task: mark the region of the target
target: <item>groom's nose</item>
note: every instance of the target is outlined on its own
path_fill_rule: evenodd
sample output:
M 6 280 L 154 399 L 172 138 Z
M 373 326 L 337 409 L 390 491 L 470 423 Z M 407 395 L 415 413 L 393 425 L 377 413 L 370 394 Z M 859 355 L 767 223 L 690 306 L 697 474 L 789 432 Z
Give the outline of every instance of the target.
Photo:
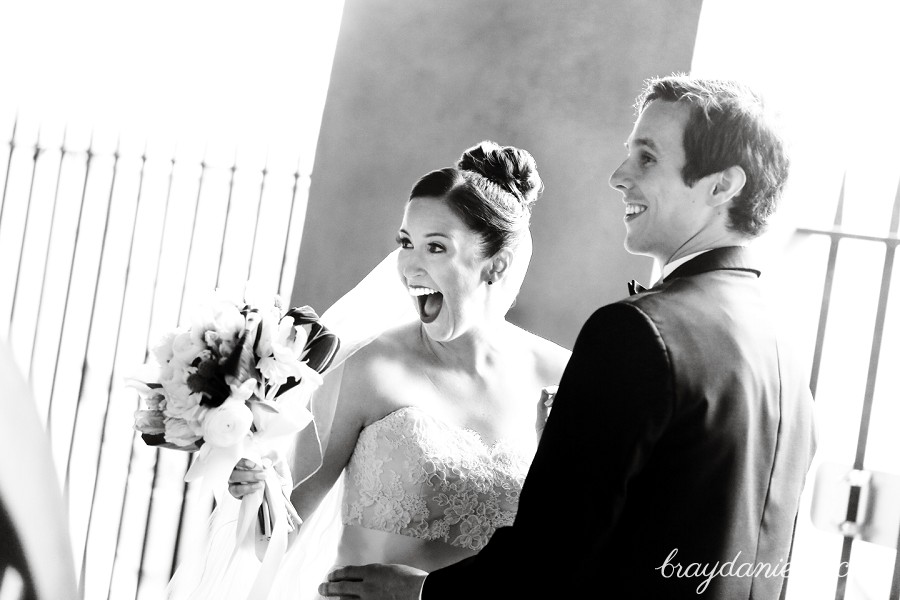
M 623 192 L 630 188 L 631 184 L 631 180 L 627 170 L 628 159 L 626 158 L 614 171 L 610 176 L 608 183 L 613 188 L 619 191 Z

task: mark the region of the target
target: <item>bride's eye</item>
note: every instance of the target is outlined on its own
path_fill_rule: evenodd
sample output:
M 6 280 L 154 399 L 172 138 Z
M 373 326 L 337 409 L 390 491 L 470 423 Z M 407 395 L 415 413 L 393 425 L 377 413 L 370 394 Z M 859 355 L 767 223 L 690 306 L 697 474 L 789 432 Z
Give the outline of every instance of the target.
M 411 249 L 412 245 L 411 241 L 408 237 L 398 235 L 395 239 L 396 243 L 403 249 Z
M 430 242 L 427 247 L 429 252 L 434 254 L 441 253 L 445 251 L 444 245 L 434 242 Z

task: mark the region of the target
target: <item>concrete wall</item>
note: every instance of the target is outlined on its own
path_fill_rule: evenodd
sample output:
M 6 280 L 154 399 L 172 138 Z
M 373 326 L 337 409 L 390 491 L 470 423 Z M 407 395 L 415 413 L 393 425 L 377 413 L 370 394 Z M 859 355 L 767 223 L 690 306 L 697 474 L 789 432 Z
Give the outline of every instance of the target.
M 452 165 L 464 149 L 485 138 L 526 148 L 534 155 L 547 188 L 531 219 L 535 250 L 530 273 L 509 319 L 522 326 L 571 348 L 581 324 L 595 308 L 625 295 L 627 279 L 650 279 L 650 259 L 628 255 L 623 249 L 623 206 L 619 195 L 607 186 L 608 177 L 624 157 L 623 143 L 633 126 L 633 101 L 645 77 L 689 70 L 702 0 L 672 2 L 596 0 L 564 1 L 518 0 L 347 0 L 318 144 L 293 300 L 324 309 L 351 287 L 391 249 L 411 185 L 431 169 Z

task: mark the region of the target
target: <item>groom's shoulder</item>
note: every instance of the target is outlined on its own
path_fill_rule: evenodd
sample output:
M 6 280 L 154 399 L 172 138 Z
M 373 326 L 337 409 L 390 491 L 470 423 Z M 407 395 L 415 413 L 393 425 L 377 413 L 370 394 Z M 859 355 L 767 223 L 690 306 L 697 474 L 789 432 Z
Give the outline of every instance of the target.
M 631 301 L 619 301 L 599 307 L 587 320 L 578 335 L 573 352 L 573 360 L 580 364 L 601 365 L 607 370 L 630 372 L 635 369 L 645 375 L 649 372 L 658 373 L 667 369 L 669 360 L 666 340 L 661 334 L 658 324 L 638 304 Z
M 692 320 L 697 318 L 696 311 L 702 311 L 704 304 L 698 296 L 703 294 L 695 285 L 683 285 L 687 282 L 664 283 L 640 293 L 629 296 L 600 307 L 594 311 L 585 324 L 582 331 L 596 331 L 597 335 L 618 335 L 635 339 L 641 337 L 664 338 L 663 333 L 673 321 Z
M 659 338 L 659 329 L 655 319 L 642 303 L 634 301 L 631 297 L 602 306 L 595 310 L 587 320 L 583 326 L 579 337 L 602 338 L 607 340 L 620 338 L 624 341 L 636 341 L 645 337 L 648 341 Z

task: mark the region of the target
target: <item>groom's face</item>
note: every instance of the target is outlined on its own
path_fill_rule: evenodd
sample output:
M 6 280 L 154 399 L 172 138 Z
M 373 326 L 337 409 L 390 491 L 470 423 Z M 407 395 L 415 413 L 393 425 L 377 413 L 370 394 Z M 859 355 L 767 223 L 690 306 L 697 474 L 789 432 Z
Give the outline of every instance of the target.
M 714 211 L 706 202 L 707 190 L 702 179 L 692 187 L 685 185 L 681 175 L 685 162 L 683 136 L 689 115 L 689 107 L 679 103 L 654 100 L 644 109 L 626 143 L 628 156 L 610 178 L 610 185 L 622 193 L 625 206 L 624 222 L 626 230 L 625 247 L 631 253 L 653 256 L 662 264 L 670 261 L 679 249 L 699 232 L 713 219 Z

